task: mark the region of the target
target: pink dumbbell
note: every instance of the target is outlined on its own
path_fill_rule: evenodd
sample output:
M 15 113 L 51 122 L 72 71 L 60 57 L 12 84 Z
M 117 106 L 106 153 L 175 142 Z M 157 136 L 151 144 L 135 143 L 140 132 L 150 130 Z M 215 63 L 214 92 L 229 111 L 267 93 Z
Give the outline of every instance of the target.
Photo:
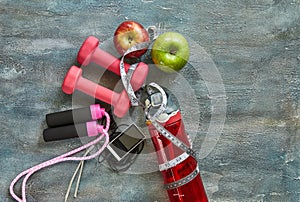
M 119 59 L 104 51 L 99 48 L 99 40 L 93 36 L 89 36 L 84 42 L 81 47 L 79 51 L 77 56 L 77 60 L 80 64 L 85 66 L 89 64 L 91 62 L 93 62 L 118 75 L 120 76 L 120 61 Z M 132 86 L 134 91 L 138 90 L 144 83 L 146 79 L 148 72 L 148 66 L 144 63 L 141 62 L 136 68 L 133 74 L 130 82 Z M 130 67 L 130 65 L 126 63 L 124 63 L 125 71 L 127 72 Z
M 85 93 L 89 95 L 107 103 L 113 106 L 114 106 L 114 114 L 118 117 L 123 117 L 126 113 L 130 107 L 130 101 L 127 94 L 125 90 L 122 91 L 121 94 L 115 92 L 108 89 L 89 80 L 83 77 L 82 76 L 82 69 L 76 66 L 72 66 L 67 73 L 63 82 L 62 87 L 63 92 L 67 94 L 72 94 L 75 90 L 76 89 Z

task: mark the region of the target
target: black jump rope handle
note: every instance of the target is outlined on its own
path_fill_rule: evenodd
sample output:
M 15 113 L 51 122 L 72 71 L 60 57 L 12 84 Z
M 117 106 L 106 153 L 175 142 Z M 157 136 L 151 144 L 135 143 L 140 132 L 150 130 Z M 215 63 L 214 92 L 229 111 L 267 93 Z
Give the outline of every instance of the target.
M 76 123 L 83 123 L 96 120 L 101 119 L 103 114 L 105 110 L 104 108 L 101 108 L 99 104 L 94 104 L 87 107 L 70 110 L 52 113 L 46 115 L 46 122 L 49 128 L 50 127 L 56 127 L 73 124 Z
M 56 127 L 68 125 L 76 123 L 82 123 L 93 120 L 91 113 L 90 107 L 84 107 L 86 108 L 81 108 L 70 110 L 52 113 L 46 115 L 46 122 L 49 128 L 50 127 Z
M 79 133 L 80 135 L 80 137 L 87 136 L 88 136 L 87 128 L 86 123 L 78 123 L 80 124 L 73 125 L 69 125 L 53 128 L 49 128 L 44 130 L 43 133 L 43 137 L 45 142 L 60 140 L 66 139 L 79 137 Z

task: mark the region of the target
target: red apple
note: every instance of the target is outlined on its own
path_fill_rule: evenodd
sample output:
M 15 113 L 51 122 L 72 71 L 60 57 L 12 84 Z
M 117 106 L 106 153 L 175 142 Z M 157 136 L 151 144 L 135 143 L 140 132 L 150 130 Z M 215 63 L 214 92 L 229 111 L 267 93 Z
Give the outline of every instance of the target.
M 139 43 L 150 41 L 149 35 L 142 25 L 134 21 L 125 21 L 119 25 L 114 34 L 114 45 L 118 52 L 123 55 L 129 48 Z M 147 50 L 148 49 L 141 49 L 143 50 L 136 51 L 129 54 L 125 57 L 133 58 L 137 58 L 144 54 Z

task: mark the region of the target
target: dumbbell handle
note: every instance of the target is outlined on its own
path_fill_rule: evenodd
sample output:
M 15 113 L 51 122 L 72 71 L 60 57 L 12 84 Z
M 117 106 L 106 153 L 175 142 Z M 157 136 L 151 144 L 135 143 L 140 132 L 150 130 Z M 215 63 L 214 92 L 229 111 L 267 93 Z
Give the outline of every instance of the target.
M 116 74 L 119 76 L 120 76 L 120 67 L 119 69 L 120 64 L 120 60 L 116 58 L 115 57 L 99 48 L 97 48 L 92 56 L 92 61 L 99 65 Z M 127 72 L 130 67 L 131 66 L 127 63 L 124 63 L 125 71 Z
M 44 130 L 43 133 L 43 137 L 46 142 L 60 140 L 74 138 L 79 137 L 83 137 L 87 136 L 92 137 L 98 135 L 98 128 L 103 126 L 98 125 L 96 121 L 91 121 L 91 122 L 75 124 L 76 125 L 69 125 L 53 128 L 49 128 Z
M 82 69 L 76 66 L 72 66 L 65 77 L 64 81 L 62 85 L 62 90 L 67 94 L 72 94 L 75 90 L 76 89 L 83 92 L 84 93 L 109 104 L 113 106 L 114 106 L 114 111 L 115 115 L 119 117 L 123 117 L 126 113 L 130 107 L 130 101 L 127 94 L 125 90 L 123 90 L 121 94 L 115 92 L 89 80 L 83 77 L 82 76 Z
M 46 115 L 46 122 L 49 128 L 50 127 L 55 127 L 73 124 L 76 123 L 83 123 L 94 120 L 101 119 L 104 109 L 99 106 L 101 105 L 97 104 L 95 104 L 88 107 L 87 107 L 64 111 L 52 113 Z
M 81 77 L 77 82 L 77 90 L 81 91 L 102 101 L 112 105 L 114 106 L 116 103 L 116 99 L 113 99 L 119 97 L 119 94 L 106 88 L 87 79 L 83 77 Z

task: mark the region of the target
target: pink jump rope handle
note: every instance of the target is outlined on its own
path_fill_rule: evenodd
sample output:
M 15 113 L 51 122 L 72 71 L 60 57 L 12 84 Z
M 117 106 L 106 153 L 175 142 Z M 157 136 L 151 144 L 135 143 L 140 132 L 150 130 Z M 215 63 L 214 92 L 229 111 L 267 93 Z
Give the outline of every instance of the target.
M 62 87 L 63 92 L 67 94 L 72 94 L 75 90 L 76 89 L 83 92 L 87 94 L 111 105 L 114 106 L 114 114 L 119 117 L 123 117 L 126 113 L 128 110 L 130 106 L 130 101 L 127 94 L 125 90 L 124 90 L 119 94 L 106 88 L 91 81 L 83 77 L 82 76 L 82 69 L 76 66 L 72 66 L 67 73 L 63 82 Z
M 99 48 L 99 41 L 96 37 L 92 36 L 90 36 L 86 38 L 86 39 L 83 43 L 79 51 L 77 56 L 77 60 L 81 65 L 85 66 L 89 64 L 91 62 L 93 62 L 118 75 L 120 76 L 120 60 L 117 58 Z M 133 74 L 130 82 L 132 86 L 134 91 L 138 90 L 144 83 L 148 74 L 148 65 L 145 65 L 147 64 L 141 62 L 136 68 Z M 126 63 L 124 63 L 125 71 L 127 72 L 130 67 L 130 65 Z

